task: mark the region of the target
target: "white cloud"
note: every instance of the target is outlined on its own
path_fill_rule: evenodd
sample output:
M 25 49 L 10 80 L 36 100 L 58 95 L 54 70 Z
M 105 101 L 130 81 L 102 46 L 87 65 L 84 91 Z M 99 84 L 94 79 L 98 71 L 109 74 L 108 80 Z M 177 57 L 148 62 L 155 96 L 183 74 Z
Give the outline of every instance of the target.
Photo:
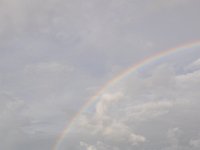
M 104 136 L 109 139 L 116 142 L 116 143 L 119 142 L 119 143 L 123 141 L 123 142 L 127 142 L 126 141 L 130 144 L 135 145 L 142 143 L 146 141 L 146 138 L 141 135 L 133 133 L 129 127 L 124 124 L 120 122 L 112 122 L 111 124 L 107 126 L 101 131 Z
M 80 142 L 80 145 L 82 149 L 84 146 L 85 150 L 118 150 L 120 149 L 114 146 L 111 146 L 106 144 L 101 141 L 97 141 L 94 145 L 88 144 L 84 142 Z
M 180 149 L 187 150 L 192 145 L 198 145 L 198 140 L 192 140 L 194 136 L 189 134 L 190 130 L 194 125 L 196 121 L 193 117 L 195 118 L 198 116 L 199 104 L 198 99 L 200 96 L 198 91 L 199 87 L 197 86 L 198 76 L 198 71 L 190 72 L 184 74 L 180 74 L 171 66 L 162 65 L 154 69 L 149 75 L 140 78 L 138 73 L 134 75 L 138 77 L 137 84 L 134 84 L 136 77 L 132 80 L 128 81 L 123 84 L 116 84 L 112 91 L 107 91 L 99 97 L 98 101 L 94 107 L 92 113 L 88 112 L 83 114 L 77 122 L 76 132 L 84 136 L 85 136 L 85 143 L 92 143 L 84 146 L 91 149 L 99 149 L 97 145 L 93 143 L 98 140 L 103 141 L 107 144 L 114 147 L 114 144 L 118 149 L 125 148 L 130 149 L 135 147 L 139 148 L 150 148 L 155 149 L 159 147 L 164 150 L 173 149 L 173 150 Z M 197 89 L 189 92 L 193 87 Z M 191 80 L 196 80 L 196 82 L 191 82 Z M 196 127 L 194 130 L 198 130 Z
M 106 93 L 102 95 L 99 101 L 96 106 L 96 111 L 97 117 L 103 117 L 105 116 L 107 111 L 108 111 L 109 106 L 113 104 L 114 102 L 115 104 L 117 100 L 118 102 L 123 96 L 123 94 L 121 93 L 116 93 L 112 94 L 110 93 Z
M 142 121 L 149 119 L 151 119 L 167 113 L 168 113 L 169 109 L 173 107 L 175 104 L 175 102 L 171 101 L 157 101 L 153 102 L 148 102 L 144 104 L 133 106 L 131 106 L 126 109 L 127 119 L 130 117 L 131 118 L 133 118 L 139 121 L 141 120 Z
M 80 146 L 85 147 L 85 150 L 97 150 L 93 145 L 89 145 L 83 142 L 80 142 Z

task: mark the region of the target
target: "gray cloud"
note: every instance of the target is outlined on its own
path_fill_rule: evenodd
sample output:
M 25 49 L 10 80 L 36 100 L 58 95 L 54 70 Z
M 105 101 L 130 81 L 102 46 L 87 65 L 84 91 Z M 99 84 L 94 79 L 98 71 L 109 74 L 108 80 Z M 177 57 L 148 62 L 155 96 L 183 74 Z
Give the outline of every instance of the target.
M 0 106 L 0 131 L 1 149 L 18 149 L 22 150 L 27 149 L 49 150 L 64 127 L 77 112 L 89 97 L 99 89 L 104 83 L 122 70 L 148 56 L 169 48 L 189 42 L 199 38 L 199 1 L 193 0 L 173 0 L 160 2 L 159 0 L 144 1 L 118 0 L 88 0 L 84 1 L 78 0 L 50 0 L 46 1 L 30 0 L 0 0 Z M 199 123 L 198 119 L 194 120 L 192 116 L 198 118 L 199 65 L 198 60 L 200 54 L 198 49 L 190 49 L 177 55 L 173 55 L 156 63 L 170 62 L 169 65 L 162 65 L 155 69 L 154 65 L 147 66 L 140 70 L 137 74 L 116 86 L 110 91 L 104 93 L 95 107 L 82 114 L 78 120 L 77 127 L 80 127 L 76 132 L 72 131 L 66 138 L 66 142 L 62 143 L 61 149 L 113 150 L 126 149 L 144 149 L 149 146 L 155 149 L 172 149 L 173 144 L 166 132 L 178 127 L 183 133 L 177 139 L 176 149 L 198 149 L 198 142 L 199 136 L 188 128 L 200 129 L 194 125 Z M 155 135 L 155 128 L 162 131 Z M 154 141 L 159 141 L 155 146 Z M 161 117 L 166 118 L 164 122 Z

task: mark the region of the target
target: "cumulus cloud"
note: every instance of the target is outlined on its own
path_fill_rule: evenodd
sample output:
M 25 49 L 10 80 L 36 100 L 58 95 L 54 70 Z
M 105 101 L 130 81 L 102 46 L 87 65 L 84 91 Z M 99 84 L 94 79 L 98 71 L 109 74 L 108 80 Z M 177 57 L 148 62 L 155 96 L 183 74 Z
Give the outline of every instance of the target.
M 80 142 L 81 148 L 85 148 L 85 150 L 120 150 L 116 147 L 112 147 L 103 143 L 104 142 L 99 141 L 97 142 L 95 143 L 97 144 L 91 145 L 84 142 Z
M 113 94 L 109 93 L 107 94 L 103 94 L 99 102 L 100 103 L 97 103 L 96 107 L 96 111 L 97 117 L 104 117 L 106 113 L 108 110 L 107 110 L 112 103 L 114 103 L 124 96 L 123 95 L 122 93 L 115 93 Z
M 135 106 L 128 107 L 126 110 L 126 114 L 131 118 L 132 118 L 139 120 L 144 120 L 156 117 L 162 115 L 169 112 L 167 111 L 176 103 L 169 101 L 156 101 L 154 102 L 150 102 L 143 104 Z M 152 115 L 149 115 L 150 114 Z
M 126 126 L 127 125 L 120 123 L 122 122 L 112 122 L 112 124 L 105 127 L 104 128 L 101 132 L 102 132 L 103 136 L 105 136 L 105 138 L 107 138 L 111 140 L 117 142 L 115 143 L 119 142 L 124 141 L 122 142 L 127 142 L 132 145 L 137 145 L 137 144 L 145 142 L 146 138 L 141 135 L 136 134 L 131 131 L 130 127 Z
M 97 150 L 93 145 L 89 145 L 83 142 L 80 142 L 80 145 L 83 147 L 85 147 L 85 150 Z
M 192 147 L 198 146 L 198 140 L 193 140 L 195 135 L 190 129 L 198 131 L 199 127 L 195 126 L 195 122 L 199 122 L 198 115 L 198 107 L 199 103 L 198 98 L 200 96 L 198 90 L 190 91 L 195 85 L 197 89 L 196 82 L 190 82 L 199 76 L 198 71 L 190 72 L 182 74 L 178 73 L 173 66 L 162 65 L 157 67 L 148 76 L 142 77 L 138 77 L 139 74 L 135 74 L 132 81 L 135 81 L 136 78 L 140 78 L 136 85 L 129 82 L 117 85 L 112 91 L 107 91 L 99 97 L 98 102 L 96 103 L 94 112 L 90 115 L 90 112 L 84 113 L 77 122 L 77 127 L 76 131 L 81 130 L 80 134 L 86 137 L 84 143 L 79 144 L 87 149 L 101 149 L 95 144 L 85 144 L 88 143 L 98 141 L 103 141 L 102 143 L 109 145 L 110 149 L 119 148 L 117 149 L 125 148 L 130 149 L 134 147 L 140 149 L 149 147 L 153 149 L 158 148 L 165 150 L 172 149 L 182 149 L 187 150 Z M 140 90 L 143 90 L 138 93 L 138 89 L 134 87 L 141 86 Z M 93 140 L 89 137 L 92 136 Z M 116 87 L 120 85 L 120 88 Z

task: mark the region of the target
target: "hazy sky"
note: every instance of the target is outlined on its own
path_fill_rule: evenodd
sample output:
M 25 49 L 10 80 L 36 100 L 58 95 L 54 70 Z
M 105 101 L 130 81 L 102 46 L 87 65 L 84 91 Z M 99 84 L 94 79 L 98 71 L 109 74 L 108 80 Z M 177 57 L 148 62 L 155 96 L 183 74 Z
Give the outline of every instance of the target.
M 7 150 L 53 150 L 53 146 L 56 142 L 59 135 L 85 102 L 100 89 L 103 85 L 122 71 L 141 60 L 164 50 L 200 40 L 200 22 L 199 18 L 200 10 L 200 1 L 196 0 L 42 0 L 0 0 L 0 134 L 0 149 Z M 75 150 L 150 150 L 196 150 L 200 148 L 200 120 L 199 115 L 200 109 L 200 45 L 199 47 L 187 49 L 151 64 L 141 69 L 122 82 L 118 83 L 101 95 L 98 102 L 79 116 L 76 122 L 57 150 L 64 150 L 68 149 Z

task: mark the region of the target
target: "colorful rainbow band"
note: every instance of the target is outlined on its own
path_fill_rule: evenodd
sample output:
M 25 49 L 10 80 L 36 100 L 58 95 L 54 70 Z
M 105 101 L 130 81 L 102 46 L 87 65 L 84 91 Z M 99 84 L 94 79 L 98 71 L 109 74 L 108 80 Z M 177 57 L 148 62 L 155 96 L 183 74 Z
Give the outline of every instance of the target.
M 97 100 L 99 96 L 103 94 L 106 90 L 117 82 L 121 80 L 133 72 L 142 67 L 145 66 L 145 65 L 169 55 L 178 52 L 191 48 L 195 48 L 199 46 L 200 46 L 200 41 L 197 41 L 193 42 L 180 46 L 166 50 L 160 52 L 156 54 L 146 58 L 139 62 L 133 65 L 124 71 L 123 71 L 116 76 L 105 84 L 106 85 L 102 86 L 100 90 L 95 93 L 90 99 L 85 102 L 85 103 L 81 108 L 72 118 L 66 126 L 62 133 L 59 135 L 57 139 L 55 144 L 53 145 L 53 149 L 51 150 L 58 150 L 60 145 L 62 142 L 64 138 L 70 130 L 71 126 L 72 127 L 76 120 L 80 115 L 82 113 L 92 104 Z

